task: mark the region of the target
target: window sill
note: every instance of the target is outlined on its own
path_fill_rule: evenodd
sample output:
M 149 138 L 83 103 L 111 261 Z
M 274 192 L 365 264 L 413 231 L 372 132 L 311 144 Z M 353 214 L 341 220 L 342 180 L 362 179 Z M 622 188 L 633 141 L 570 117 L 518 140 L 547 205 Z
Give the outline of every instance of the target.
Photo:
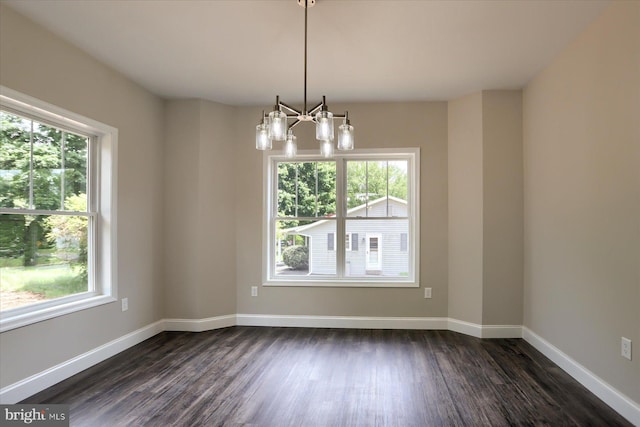
M 2 313 L 0 320 L 0 333 L 64 315 L 87 309 L 101 305 L 117 301 L 113 296 L 105 295 L 97 295 L 74 300 L 67 302 L 63 302 L 53 305 L 48 305 L 44 302 L 42 307 L 33 307 L 33 309 L 28 311 L 24 311 L 19 308 L 12 310 L 8 310 Z
M 361 280 L 346 280 L 324 281 L 320 280 L 316 281 L 308 280 L 298 280 L 293 279 L 289 280 L 270 280 L 263 283 L 262 285 L 266 287 L 317 287 L 350 288 L 417 288 L 421 285 L 416 281 L 401 281 L 395 282 L 383 281 Z

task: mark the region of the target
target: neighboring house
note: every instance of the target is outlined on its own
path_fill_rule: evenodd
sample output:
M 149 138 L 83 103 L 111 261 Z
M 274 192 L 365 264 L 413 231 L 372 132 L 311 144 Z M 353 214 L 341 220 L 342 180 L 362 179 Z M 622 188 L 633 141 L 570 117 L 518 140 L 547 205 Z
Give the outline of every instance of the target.
M 354 220 L 346 219 L 345 250 L 346 269 L 344 273 L 348 276 L 404 276 L 408 273 L 409 224 L 407 219 L 407 201 L 392 196 L 377 199 L 348 210 L 347 216 Z M 309 274 L 317 275 L 336 274 L 336 251 L 335 220 L 321 220 L 314 223 L 284 230 L 284 234 L 304 236 L 309 248 Z M 395 219 L 390 217 L 400 217 Z

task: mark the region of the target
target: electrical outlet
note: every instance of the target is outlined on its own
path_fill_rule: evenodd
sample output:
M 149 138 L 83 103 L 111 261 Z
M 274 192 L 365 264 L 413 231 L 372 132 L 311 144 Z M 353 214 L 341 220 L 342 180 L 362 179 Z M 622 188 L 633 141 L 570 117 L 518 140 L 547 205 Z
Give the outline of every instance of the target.
M 424 298 L 428 299 L 432 298 L 432 288 L 425 288 L 424 291 Z
M 251 289 L 251 296 L 253 297 L 257 297 L 258 295 L 258 287 L 256 286 L 252 286 Z
M 627 359 L 630 360 L 632 359 L 632 342 L 629 338 L 622 337 L 621 340 L 621 356 Z
M 128 298 L 122 298 L 121 303 L 123 312 L 128 310 Z

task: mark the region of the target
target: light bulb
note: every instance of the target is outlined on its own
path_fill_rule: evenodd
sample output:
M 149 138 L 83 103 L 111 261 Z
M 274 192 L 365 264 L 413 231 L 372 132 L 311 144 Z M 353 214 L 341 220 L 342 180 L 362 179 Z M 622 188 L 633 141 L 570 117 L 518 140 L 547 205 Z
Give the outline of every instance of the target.
M 353 150 L 354 146 L 354 129 L 345 119 L 345 123 L 339 126 L 338 137 L 338 149 L 343 151 L 348 150 Z
M 334 137 L 333 115 L 334 114 L 328 111 L 319 111 L 316 115 L 315 119 L 316 121 L 316 139 L 323 141 L 333 141 Z
M 284 141 L 286 136 L 287 128 L 287 119 L 286 114 L 277 110 L 275 110 L 269 113 L 269 139 L 277 141 Z
M 323 157 L 328 158 L 332 157 L 334 152 L 334 147 L 332 142 L 327 140 L 325 140 L 320 142 L 320 152 Z
M 268 126 L 264 121 L 256 126 L 256 148 L 259 150 L 271 150 L 272 146 L 272 142 L 268 136 Z
M 296 136 L 294 135 L 293 134 L 292 130 L 289 130 L 286 141 L 284 147 L 284 153 L 286 158 L 292 158 L 296 156 L 297 151 Z

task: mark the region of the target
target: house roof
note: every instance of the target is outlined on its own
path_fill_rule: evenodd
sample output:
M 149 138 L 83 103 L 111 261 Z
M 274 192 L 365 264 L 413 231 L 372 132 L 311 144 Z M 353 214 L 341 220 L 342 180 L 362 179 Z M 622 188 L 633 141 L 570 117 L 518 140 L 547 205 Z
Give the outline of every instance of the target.
M 352 208 L 347 210 L 347 215 L 358 218 L 353 214 L 360 210 L 364 210 L 368 207 L 374 206 L 379 204 L 387 200 L 389 200 L 400 204 L 407 205 L 407 201 L 393 196 L 386 196 L 368 202 Z M 313 223 L 281 230 L 282 231 L 288 234 L 303 234 L 302 232 L 316 227 L 329 221 L 325 219 Z M 328 217 L 335 217 L 335 215 L 331 215 Z

